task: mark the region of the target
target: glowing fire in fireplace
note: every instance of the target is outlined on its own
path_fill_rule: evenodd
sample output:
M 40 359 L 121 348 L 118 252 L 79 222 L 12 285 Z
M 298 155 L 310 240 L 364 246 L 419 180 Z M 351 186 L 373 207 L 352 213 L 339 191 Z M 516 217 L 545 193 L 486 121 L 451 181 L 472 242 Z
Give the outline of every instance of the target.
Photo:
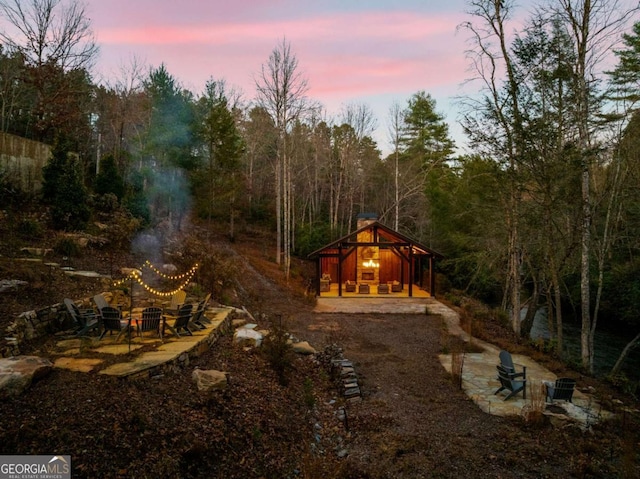
M 369 260 L 362 263 L 362 266 L 366 268 L 379 268 L 379 263 L 375 261 L 371 260 Z

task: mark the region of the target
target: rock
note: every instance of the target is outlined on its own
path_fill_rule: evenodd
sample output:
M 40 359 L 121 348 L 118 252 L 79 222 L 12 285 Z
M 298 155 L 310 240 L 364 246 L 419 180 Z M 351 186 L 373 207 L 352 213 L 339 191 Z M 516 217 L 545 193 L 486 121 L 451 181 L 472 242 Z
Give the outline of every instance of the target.
M 0 396 L 16 396 L 20 394 L 30 386 L 32 382 L 46 376 L 53 369 L 53 365 L 48 359 L 32 356 L 19 356 L 0 359 Z
M 221 371 L 213 370 L 207 370 L 195 369 L 192 374 L 192 379 L 197 383 L 198 390 L 202 391 L 206 391 L 214 389 L 219 390 L 225 389 L 228 383 L 226 373 Z
M 233 319 L 232 321 L 232 325 L 233 329 L 236 329 L 245 325 L 246 324 L 246 320 L 241 318 L 242 319 Z
M 234 341 L 237 343 L 250 346 L 259 347 L 261 344 L 263 339 L 263 335 L 259 332 L 252 329 L 248 329 L 245 327 L 241 327 L 235 331 L 234 336 Z
M 53 252 L 53 250 L 48 248 L 39 248 L 29 247 L 25 247 L 20 250 L 23 253 L 29 254 L 29 255 L 38 257 L 42 257 Z
M 0 280 L 0 292 L 16 291 L 18 290 L 18 286 L 23 286 L 29 284 L 25 281 L 19 280 L 10 280 L 2 279 L 4 280 Z
M 294 344 L 292 346 L 294 352 L 299 354 L 308 355 L 315 354 L 316 350 L 306 341 L 302 341 Z

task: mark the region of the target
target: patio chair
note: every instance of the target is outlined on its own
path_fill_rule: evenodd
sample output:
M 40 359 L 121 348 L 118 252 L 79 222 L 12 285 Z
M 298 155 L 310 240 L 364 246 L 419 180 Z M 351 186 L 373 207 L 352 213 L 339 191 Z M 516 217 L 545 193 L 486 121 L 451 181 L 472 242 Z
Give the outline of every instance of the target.
M 526 378 L 520 376 L 520 373 L 514 373 L 501 365 L 497 365 L 498 377 L 501 387 L 495 391 L 496 395 L 503 390 L 507 390 L 511 392 L 504 398 L 505 401 L 516 395 L 521 391 L 523 392 L 523 399 L 526 399 Z
M 102 294 L 98 294 L 93 297 L 94 304 L 95 303 L 98 310 L 100 310 L 105 307 L 109 307 L 110 305 L 109 304 Z
M 572 402 L 572 398 L 576 384 L 576 380 L 569 378 L 558 378 L 554 383 L 546 381 L 542 381 L 546 388 L 546 396 L 545 400 L 552 402 L 555 400 L 562 400 Z
M 212 293 L 208 293 L 205 297 L 197 306 L 194 314 L 192 319 L 192 323 L 196 324 L 202 329 L 206 328 L 205 324 L 211 324 L 211 320 L 205 316 L 205 312 Z
M 161 323 L 163 321 L 162 314 L 162 309 L 157 307 L 148 307 L 143 310 L 141 318 L 137 322 L 137 332 L 139 336 L 148 331 L 153 331 L 157 333 L 159 338 L 163 338 L 163 333 Z
M 180 308 L 184 305 L 186 298 L 186 291 L 180 290 L 173 294 L 170 302 L 165 308 L 165 314 L 173 315 L 177 315 Z
M 526 379 L 526 368 L 524 365 L 522 372 L 517 372 L 512 357 L 510 353 L 504 350 L 499 352 L 500 365 L 508 371 L 514 374 L 514 378 L 523 377 L 521 378 Z
M 122 313 L 119 309 L 108 306 L 101 309 L 100 312 L 101 321 L 103 330 L 100 339 L 102 339 L 108 331 L 111 336 L 113 332 L 117 332 L 116 343 L 124 332 L 130 333 L 131 329 L 129 320 L 123 320 Z
M 205 321 L 210 322 L 209 320 L 204 317 L 204 310 L 203 303 L 201 302 L 195 306 L 195 310 L 193 311 L 191 321 L 190 319 L 190 324 L 200 329 L 207 329 L 204 323 Z
M 174 317 L 170 315 L 163 315 L 164 322 L 163 323 L 163 335 L 165 327 L 169 328 L 174 335 L 180 337 L 180 331 L 183 331 L 185 334 L 192 335 L 192 331 L 188 327 L 193 315 L 193 305 L 189 304 L 182 306 L 179 310 L 178 315 Z M 166 319 L 175 319 L 173 324 L 168 323 Z
M 345 291 L 348 292 L 355 292 L 356 290 L 356 283 L 350 282 L 352 281 L 347 280 L 345 284 Z
M 63 301 L 67 309 L 67 311 L 77 329 L 76 334 L 80 336 L 87 334 L 92 331 L 99 329 L 100 325 L 99 319 L 96 315 L 93 309 L 86 309 L 80 310 L 77 306 L 74 301 L 66 297 Z

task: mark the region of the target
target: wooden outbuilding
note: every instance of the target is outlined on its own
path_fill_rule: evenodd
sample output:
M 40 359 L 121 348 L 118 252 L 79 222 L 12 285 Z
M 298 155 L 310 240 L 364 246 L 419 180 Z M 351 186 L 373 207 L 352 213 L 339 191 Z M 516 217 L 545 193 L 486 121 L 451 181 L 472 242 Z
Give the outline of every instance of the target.
M 435 262 L 443 256 L 418 242 L 380 223 L 375 214 L 360 214 L 358 218 L 357 230 L 311 253 L 308 258 L 316 260 L 316 296 L 384 295 L 412 297 L 417 294 L 435 297 Z

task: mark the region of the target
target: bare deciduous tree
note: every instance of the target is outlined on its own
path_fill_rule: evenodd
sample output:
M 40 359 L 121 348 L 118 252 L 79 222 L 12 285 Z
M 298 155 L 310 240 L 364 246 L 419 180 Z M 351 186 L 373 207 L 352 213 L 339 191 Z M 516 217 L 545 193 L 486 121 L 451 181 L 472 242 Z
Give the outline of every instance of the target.
M 30 65 L 39 67 L 47 63 L 56 65 L 66 70 L 90 67 L 98 51 L 84 6 L 79 0 L 71 0 L 67 3 L 60 0 L 0 0 L 0 15 L 7 20 L 7 28 L 0 30 L 0 39 L 12 50 L 19 51 Z
M 280 265 L 283 261 L 280 255 L 284 254 L 284 262 L 285 276 L 289 277 L 292 233 L 293 203 L 291 168 L 291 164 L 287 149 L 287 133 L 292 123 L 302 114 L 307 104 L 306 93 L 308 88 L 306 80 L 298 68 L 298 61 L 291 51 L 290 43 L 284 38 L 281 43 L 274 48 L 267 63 L 262 66 L 260 74 L 255 81 L 257 92 L 257 101 L 271 116 L 276 126 L 279 137 L 275 169 L 277 240 L 276 262 Z

